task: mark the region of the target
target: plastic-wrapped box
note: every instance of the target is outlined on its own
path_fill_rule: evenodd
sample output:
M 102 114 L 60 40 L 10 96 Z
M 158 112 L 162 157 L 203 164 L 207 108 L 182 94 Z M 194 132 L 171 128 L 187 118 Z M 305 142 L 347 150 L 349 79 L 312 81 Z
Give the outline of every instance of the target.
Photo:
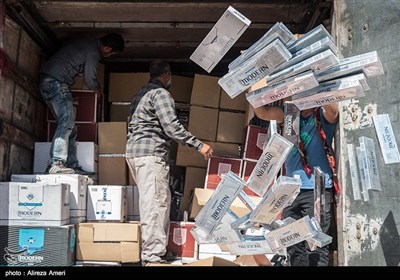
M 262 197 L 268 190 L 272 185 L 276 178 L 276 176 L 281 168 L 293 146 L 293 144 L 280 135 L 276 133 L 271 136 L 271 137 L 257 163 L 247 182 L 247 187 Z

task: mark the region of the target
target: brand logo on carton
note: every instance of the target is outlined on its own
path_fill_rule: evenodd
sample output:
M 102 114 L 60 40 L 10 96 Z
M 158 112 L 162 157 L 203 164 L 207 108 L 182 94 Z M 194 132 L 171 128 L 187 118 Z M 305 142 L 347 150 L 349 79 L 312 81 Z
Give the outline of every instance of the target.
M 332 97 L 319 100 L 318 100 L 314 102 L 318 105 L 321 105 L 330 103 L 339 101 L 344 100 L 346 99 L 346 95 L 338 95 L 340 96 L 336 96 Z
M 238 244 L 238 247 L 242 249 L 260 249 L 263 247 L 258 243 L 250 243 L 248 244 Z
M 225 195 L 222 199 L 212 215 L 211 216 L 213 219 L 218 220 L 221 218 L 220 215 L 220 213 L 226 208 L 227 202 L 228 204 L 229 196 L 227 195 Z
M 263 75 L 266 71 L 268 75 L 269 69 L 270 68 L 266 65 L 263 65 L 254 71 L 249 74 L 249 75 L 244 78 L 239 80 L 241 84 L 245 86 L 249 86 L 252 80 L 256 79 Z
M 391 149 L 395 148 L 395 144 L 393 143 L 392 136 L 390 132 L 389 127 L 384 127 L 385 136 L 387 140 L 388 146 L 389 144 L 389 148 L 393 148 Z
M 284 246 L 285 246 L 290 243 L 290 242 L 295 241 L 301 237 L 300 233 L 298 232 L 294 232 L 296 233 L 293 233 L 287 236 L 280 239 L 281 244 Z
M 45 260 L 43 256 L 37 256 L 29 255 L 28 252 L 28 248 L 26 248 L 26 247 L 21 250 L 17 251 L 12 251 L 7 247 L 4 249 L 6 253 L 4 256 L 4 259 L 7 263 L 11 265 L 26 264 L 32 265 L 33 264 L 41 263 Z
M 268 152 L 265 154 L 265 158 L 261 165 L 257 170 L 256 176 L 259 178 L 261 178 L 264 174 L 267 169 L 271 163 L 271 162 L 274 157 L 272 153 Z M 272 165 L 271 166 L 272 168 Z
M 291 135 L 292 127 L 293 123 L 292 122 L 293 118 L 292 115 L 286 115 L 285 120 L 285 134 L 287 135 Z
M 34 219 L 41 217 L 42 213 L 41 211 L 17 211 L 18 218 L 19 217 L 32 218 L 36 218 Z
M 288 197 L 289 196 L 285 194 L 281 196 L 275 203 L 273 207 L 270 211 L 272 213 L 277 213 L 280 209 L 284 203 L 285 202 L 287 201 Z
M 221 56 L 225 55 L 226 52 L 230 49 L 234 42 L 234 39 L 232 38 L 230 38 L 225 44 L 221 50 L 220 49 L 219 55 Z

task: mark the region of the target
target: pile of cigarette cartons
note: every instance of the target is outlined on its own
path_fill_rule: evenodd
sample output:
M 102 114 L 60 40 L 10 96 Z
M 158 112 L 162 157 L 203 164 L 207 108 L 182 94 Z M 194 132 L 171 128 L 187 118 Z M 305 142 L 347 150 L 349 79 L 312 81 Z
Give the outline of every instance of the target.
M 303 110 L 349 99 L 365 96 L 364 91 L 369 90 L 366 79 L 385 73 L 376 50 L 342 59 L 338 58 L 338 50 L 332 37 L 322 24 L 297 39 L 282 23 L 276 23 L 264 36 L 238 57 L 229 65 L 227 74 L 220 78 L 218 82 L 231 98 L 245 92 L 247 101 L 255 108 L 270 104 L 278 100 L 290 98 L 299 110 Z
M 195 225 L 191 231 L 198 244 L 205 244 L 216 243 L 223 247 L 233 255 L 253 255 L 282 253 L 289 246 L 305 240 L 314 248 L 325 246 L 331 242 L 332 238 L 321 232 L 319 224 L 315 219 L 307 216 L 299 220 L 295 220 L 291 218 L 280 220 L 279 216 L 283 209 L 291 204 L 300 192 L 301 179 L 284 176 L 276 177 L 294 144 L 275 132 L 264 147 L 263 152 L 247 182 L 242 179 L 230 170 L 223 178 L 208 201 L 195 218 Z M 238 216 L 229 208 L 237 197 L 248 207 L 249 212 L 241 217 Z M 243 190 L 244 186 L 261 196 L 261 199 L 258 204 L 254 203 Z

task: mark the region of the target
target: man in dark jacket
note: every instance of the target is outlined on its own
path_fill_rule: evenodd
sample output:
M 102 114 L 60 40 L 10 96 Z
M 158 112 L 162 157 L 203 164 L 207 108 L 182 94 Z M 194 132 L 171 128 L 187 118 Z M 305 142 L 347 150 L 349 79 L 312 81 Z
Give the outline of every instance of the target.
M 72 96 L 70 88 L 74 81 L 74 77 L 80 73 L 84 74 L 86 84 L 89 89 L 100 93 L 100 88 L 96 77 L 98 61 L 102 58 L 106 58 L 123 51 L 124 47 L 124 39 L 118 34 L 114 33 L 110 33 L 100 38 L 83 38 L 77 39 L 66 44 L 49 59 L 41 71 L 40 82 L 39 86 L 41 95 L 54 116 L 57 124 L 50 150 L 50 158 L 46 172 L 50 174 L 70 174 L 93 175 L 93 172 L 89 172 L 82 169 L 78 162 L 76 152 L 76 137 L 75 116 Z

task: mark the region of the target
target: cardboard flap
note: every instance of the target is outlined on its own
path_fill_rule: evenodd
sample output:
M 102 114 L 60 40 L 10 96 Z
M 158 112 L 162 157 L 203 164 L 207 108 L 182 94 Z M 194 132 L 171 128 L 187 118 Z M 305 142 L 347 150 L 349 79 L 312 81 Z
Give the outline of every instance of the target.
M 87 223 L 81 223 L 78 225 L 77 236 L 77 241 L 81 243 L 93 243 L 94 241 L 93 236 L 94 228 L 93 224 Z
M 139 225 L 131 223 L 94 223 L 94 233 L 93 240 L 94 242 L 115 241 L 126 241 L 137 242 L 139 239 Z

